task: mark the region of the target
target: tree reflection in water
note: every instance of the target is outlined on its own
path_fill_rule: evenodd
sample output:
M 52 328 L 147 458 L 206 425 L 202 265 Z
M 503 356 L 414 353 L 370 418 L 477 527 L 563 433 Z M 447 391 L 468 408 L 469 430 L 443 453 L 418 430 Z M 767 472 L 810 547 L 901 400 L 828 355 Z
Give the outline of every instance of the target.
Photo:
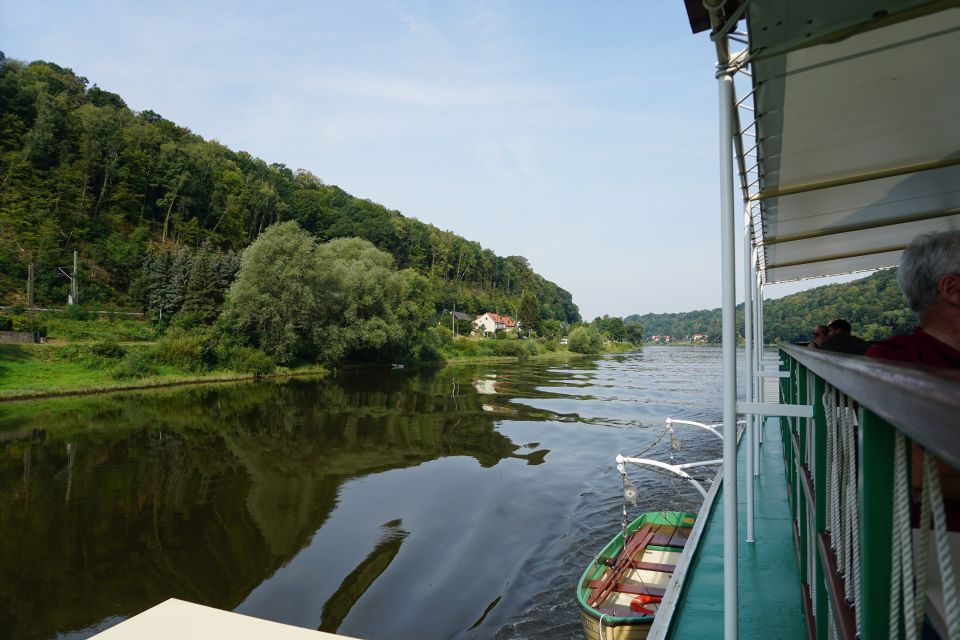
M 473 381 L 487 379 L 483 367 L 452 367 L 436 369 L 350 371 L 333 379 L 211 386 L 22 403 L 0 407 L 0 630 L 3 638 L 44 638 L 131 616 L 172 596 L 225 609 L 234 609 L 259 585 L 298 554 L 331 515 L 344 481 L 451 456 L 470 456 L 485 468 L 511 457 L 542 463 L 546 450 L 524 451 L 495 429 L 496 412 L 487 411 Z M 387 522 L 382 539 L 322 608 L 322 629 L 334 630 L 369 586 L 390 565 L 407 535 L 399 522 Z M 549 412 L 529 410 L 526 419 L 550 418 Z M 496 393 L 488 384 L 481 391 Z

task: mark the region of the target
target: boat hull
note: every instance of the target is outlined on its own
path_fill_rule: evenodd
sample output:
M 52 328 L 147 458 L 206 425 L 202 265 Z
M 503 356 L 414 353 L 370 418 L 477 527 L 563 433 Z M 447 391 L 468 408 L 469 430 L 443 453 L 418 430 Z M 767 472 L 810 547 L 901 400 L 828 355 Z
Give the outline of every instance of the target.
M 652 624 L 652 617 L 649 622 L 623 623 L 613 626 L 604 619 L 602 633 L 599 619 L 581 609 L 580 615 L 586 639 L 591 640 L 641 640 L 646 639 Z

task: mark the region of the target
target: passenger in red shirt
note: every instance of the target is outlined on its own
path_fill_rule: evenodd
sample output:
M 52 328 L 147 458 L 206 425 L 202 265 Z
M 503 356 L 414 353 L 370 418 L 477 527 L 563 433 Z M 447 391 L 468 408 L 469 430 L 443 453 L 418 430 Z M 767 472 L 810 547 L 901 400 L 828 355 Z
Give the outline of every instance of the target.
M 870 357 L 951 369 L 960 369 L 960 230 L 917 236 L 904 251 L 898 275 L 898 281 L 910 307 L 918 316 L 920 324 L 911 335 L 892 337 L 871 347 L 865 355 Z M 927 574 L 934 577 L 927 587 L 924 637 L 936 629 L 935 637 L 948 637 L 947 616 L 942 595 L 943 585 L 935 559 L 934 540 L 929 541 Z M 948 540 L 954 567 L 960 559 L 960 535 L 957 531 L 960 518 L 960 472 L 940 461 L 939 468 L 947 518 Z M 920 447 L 914 443 L 912 450 L 912 483 L 914 488 L 913 527 L 919 527 L 919 495 L 923 458 Z
M 898 281 L 910 307 L 918 316 L 920 325 L 910 336 L 895 336 L 873 346 L 864 355 L 871 357 L 960 370 L 960 230 L 920 235 L 903 252 L 898 277 Z

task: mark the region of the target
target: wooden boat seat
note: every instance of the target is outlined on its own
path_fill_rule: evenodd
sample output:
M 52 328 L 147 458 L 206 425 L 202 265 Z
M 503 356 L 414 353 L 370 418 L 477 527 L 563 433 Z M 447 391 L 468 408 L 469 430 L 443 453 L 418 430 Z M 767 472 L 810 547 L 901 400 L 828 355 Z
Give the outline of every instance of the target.
M 602 561 L 609 568 L 600 579 L 591 581 L 587 586 L 592 590 L 587 600 L 591 606 L 597 607 L 613 594 L 662 596 L 665 591 L 664 586 L 645 584 L 643 579 L 639 584 L 635 578 L 628 578 L 624 575 L 628 570 L 649 571 L 671 575 L 675 568 L 674 564 L 644 561 L 643 555 L 655 555 L 653 551 L 647 552 L 647 546 L 653 546 L 674 549 L 680 553 L 690 534 L 690 527 L 681 527 L 670 525 L 654 525 L 646 524 L 631 536 L 625 548 L 616 556 Z M 676 555 L 670 552 L 669 556 Z

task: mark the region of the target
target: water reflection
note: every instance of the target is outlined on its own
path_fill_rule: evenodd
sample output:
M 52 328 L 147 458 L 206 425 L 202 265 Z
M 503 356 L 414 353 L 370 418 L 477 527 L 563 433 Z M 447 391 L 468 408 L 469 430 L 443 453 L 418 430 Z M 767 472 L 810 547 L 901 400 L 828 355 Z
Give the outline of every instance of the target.
M 297 625 L 367 638 L 465 637 L 578 636 L 568 585 L 597 544 L 597 531 L 616 521 L 616 478 L 604 472 L 617 451 L 629 453 L 651 444 L 662 432 L 664 417 L 715 419 L 720 393 L 709 372 L 717 355 L 670 350 L 570 362 L 346 371 L 334 379 L 234 385 L 0 405 L 0 638 L 86 637 L 171 596 Z M 644 491 L 647 502 L 677 501 L 676 488 L 657 479 Z M 684 356 L 699 367 L 695 376 L 681 371 Z

